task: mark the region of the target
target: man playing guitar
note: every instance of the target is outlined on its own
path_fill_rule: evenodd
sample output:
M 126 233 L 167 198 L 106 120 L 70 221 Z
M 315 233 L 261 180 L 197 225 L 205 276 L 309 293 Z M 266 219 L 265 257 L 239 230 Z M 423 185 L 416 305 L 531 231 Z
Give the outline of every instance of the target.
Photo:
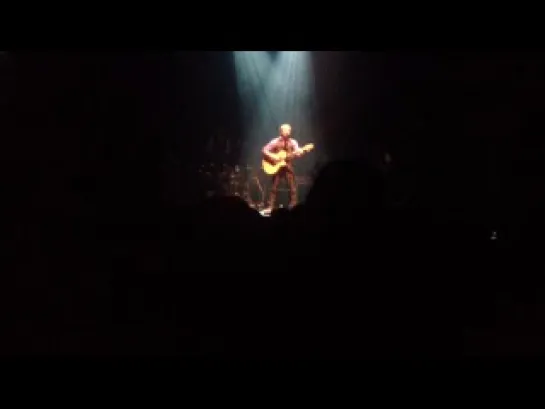
M 291 138 L 291 133 L 292 127 L 288 124 L 284 124 L 280 126 L 280 135 L 272 140 L 261 150 L 264 157 L 264 170 L 269 174 L 273 174 L 268 206 L 270 210 L 275 208 L 277 191 L 281 178 L 285 178 L 289 186 L 290 195 L 289 208 L 295 206 L 297 202 L 297 187 L 293 168 L 292 164 L 292 160 L 299 157 L 314 147 L 311 144 L 301 148 L 296 140 Z

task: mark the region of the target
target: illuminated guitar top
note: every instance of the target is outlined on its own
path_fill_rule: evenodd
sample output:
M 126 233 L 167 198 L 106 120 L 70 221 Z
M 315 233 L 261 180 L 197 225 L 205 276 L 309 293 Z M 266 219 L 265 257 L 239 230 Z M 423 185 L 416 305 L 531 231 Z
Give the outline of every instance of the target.
M 265 173 L 269 175 L 274 175 L 281 169 L 287 165 L 287 161 L 299 157 L 303 154 L 308 152 L 315 148 L 313 143 L 305 145 L 301 149 L 302 153 L 296 154 L 288 154 L 288 152 L 284 150 L 281 150 L 276 153 L 271 153 L 270 156 L 274 161 L 271 161 L 267 158 L 263 159 L 262 163 L 262 167 Z

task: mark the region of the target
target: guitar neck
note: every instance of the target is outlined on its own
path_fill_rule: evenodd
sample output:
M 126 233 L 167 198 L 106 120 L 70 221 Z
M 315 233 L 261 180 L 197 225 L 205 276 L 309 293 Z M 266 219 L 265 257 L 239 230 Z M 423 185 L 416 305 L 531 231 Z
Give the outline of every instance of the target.
M 307 150 L 303 150 L 299 153 L 297 154 L 291 153 L 287 153 L 286 151 L 286 160 L 288 160 L 300 157 L 309 152 Z
M 303 147 L 297 154 L 291 153 L 283 149 L 277 152 L 276 154 L 272 155 L 272 157 L 281 159 L 279 158 L 283 157 L 285 161 L 288 161 L 302 156 L 312 150 L 314 146 L 312 144 L 308 144 Z

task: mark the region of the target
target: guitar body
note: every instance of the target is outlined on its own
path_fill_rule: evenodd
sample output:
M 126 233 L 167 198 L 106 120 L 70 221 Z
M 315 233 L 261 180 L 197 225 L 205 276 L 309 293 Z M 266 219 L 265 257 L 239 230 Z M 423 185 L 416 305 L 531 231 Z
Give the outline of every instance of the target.
M 288 158 L 288 154 L 285 150 L 281 150 L 273 155 L 271 155 L 275 162 L 273 163 L 266 159 L 262 159 L 262 167 L 264 172 L 268 175 L 274 175 L 280 171 L 284 167 L 287 165 L 286 159 Z M 302 153 L 308 152 L 314 148 L 314 144 L 307 144 L 302 149 Z
M 287 165 L 286 161 L 287 155 L 286 151 L 282 150 L 276 154 L 274 158 L 280 161 L 273 164 L 265 159 L 262 162 L 262 167 L 264 171 L 267 175 L 273 175 L 277 173 L 284 167 Z

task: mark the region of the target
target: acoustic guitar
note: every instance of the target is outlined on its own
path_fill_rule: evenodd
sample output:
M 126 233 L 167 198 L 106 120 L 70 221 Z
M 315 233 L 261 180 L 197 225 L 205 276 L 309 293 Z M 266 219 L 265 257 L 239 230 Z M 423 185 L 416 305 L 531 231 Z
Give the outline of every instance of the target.
M 288 154 L 285 150 L 280 150 L 279 152 L 270 155 L 274 162 L 272 162 L 267 158 L 263 159 L 262 163 L 262 167 L 264 171 L 267 175 L 274 175 L 281 169 L 287 165 L 287 161 L 301 156 L 299 155 Z M 308 152 L 315 148 L 313 143 L 305 145 L 301 148 L 303 154 Z

